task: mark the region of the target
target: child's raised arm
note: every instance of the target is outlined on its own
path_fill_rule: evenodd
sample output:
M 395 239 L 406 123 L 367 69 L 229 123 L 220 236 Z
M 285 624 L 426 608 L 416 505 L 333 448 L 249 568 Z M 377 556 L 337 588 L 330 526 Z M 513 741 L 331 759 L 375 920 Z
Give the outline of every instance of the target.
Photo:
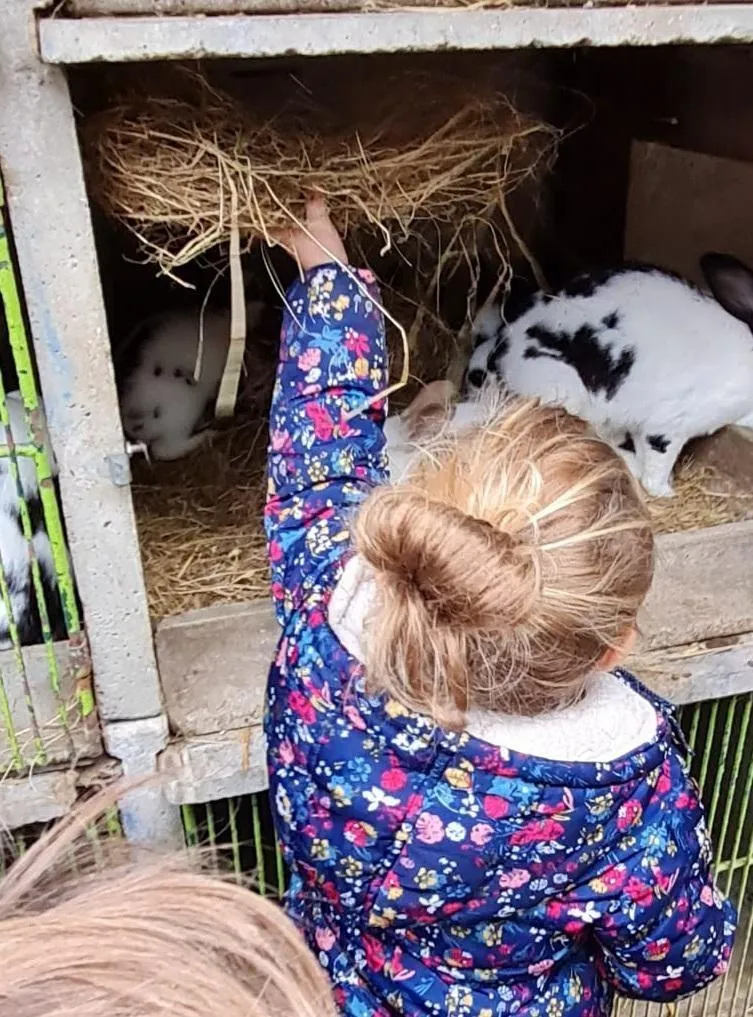
M 336 581 L 340 564 L 349 542 L 349 515 L 373 487 L 386 479 L 383 430 L 384 408 L 380 404 L 346 422 L 344 416 L 386 387 L 387 372 L 384 327 L 376 281 L 368 270 L 347 268 L 347 255 L 322 201 L 309 203 L 305 229 L 290 234 L 284 245 L 297 259 L 304 276 L 289 289 L 282 330 L 279 367 L 270 416 L 269 485 L 265 519 L 272 576 L 272 590 L 280 623 L 305 600 L 328 593 Z

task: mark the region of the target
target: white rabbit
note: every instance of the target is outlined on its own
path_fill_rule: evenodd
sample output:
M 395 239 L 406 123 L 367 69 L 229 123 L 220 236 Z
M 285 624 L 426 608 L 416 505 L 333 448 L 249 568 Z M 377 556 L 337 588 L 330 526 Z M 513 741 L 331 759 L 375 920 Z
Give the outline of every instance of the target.
M 420 442 L 437 435 L 446 427 L 453 433 L 480 423 L 488 414 L 479 400 L 451 404 L 456 391 L 450 381 L 436 381 L 425 386 L 403 413 L 388 416 L 384 428 L 391 483 L 397 483 L 406 476 L 420 452 Z
M 23 534 L 16 482 L 11 474 L 9 460 L 4 457 L 0 460 L 0 557 L 7 586 L 12 613 L 22 646 L 42 642 L 42 633 L 37 600 L 32 581 L 29 546 Z M 39 566 L 53 639 L 63 639 L 66 633 L 50 542 L 44 526 L 43 514 L 34 461 L 30 457 L 17 455 L 19 477 L 32 528 L 32 549 Z M 9 392 L 6 397 L 11 435 L 15 446 L 32 443 L 20 392 Z M 11 646 L 8 618 L 4 602 L 0 597 L 0 650 Z M 44 418 L 40 411 L 42 439 L 53 474 L 57 476 L 57 468 Z
M 199 310 L 192 309 L 165 313 L 142 323 L 126 342 L 127 352 L 138 345 L 136 364 L 126 375 L 120 398 L 121 413 L 125 434 L 132 441 L 145 443 L 154 459 L 171 460 L 185 456 L 204 443 L 213 433 L 209 429 L 214 401 L 218 392 L 229 348 L 230 310 L 205 310 L 203 317 L 203 345 L 198 379 L 195 375 L 199 346 Z M 254 300 L 246 305 L 247 330 L 251 330 L 260 319 L 264 305 Z
M 672 495 L 671 474 L 679 452 L 691 438 L 712 433 L 729 424 L 753 427 L 753 272 L 730 255 L 710 253 L 701 257 L 701 267 L 713 297 L 672 273 L 651 266 L 627 265 L 597 274 L 584 274 L 554 295 L 537 292 L 514 320 L 500 321 L 492 348 L 489 336 L 490 309 L 484 307 L 473 331 L 479 341 L 465 375 L 465 389 L 472 396 L 491 380 L 515 394 L 557 405 L 590 422 L 599 435 L 617 447 L 648 492 L 656 497 Z

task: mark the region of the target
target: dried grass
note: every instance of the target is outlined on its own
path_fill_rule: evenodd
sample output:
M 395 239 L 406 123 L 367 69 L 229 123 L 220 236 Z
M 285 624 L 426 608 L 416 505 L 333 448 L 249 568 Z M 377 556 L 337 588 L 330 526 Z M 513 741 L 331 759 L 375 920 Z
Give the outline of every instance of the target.
M 518 113 L 504 97 L 456 79 L 406 75 L 397 79 L 341 83 L 348 95 L 338 97 L 336 108 L 321 102 L 290 78 L 283 94 L 255 95 L 253 109 L 213 86 L 201 75 L 183 70 L 167 78 L 145 79 L 109 108 L 86 119 L 82 130 L 91 192 L 105 210 L 136 234 L 148 258 L 170 273 L 229 239 L 233 204 L 237 202 L 237 221 L 246 246 L 261 238 L 268 239 L 301 218 L 306 195 L 317 191 L 327 196 L 340 229 L 367 227 L 379 237 L 383 249 L 412 237 L 421 224 L 431 222 L 453 249 L 442 246 L 442 259 L 464 258 L 479 224 L 492 222 L 500 235 L 498 212 L 512 190 L 549 162 L 559 136 L 555 128 Z M 500 236 L 503 250 L 510 237 Z
M 190 459 L 177 463 L 135 464 L 134 496 L 151 614 L 154 619 L 216 604 L 247 601 L 268 595 L 268 576 L 262 518 L 265 491 L 266 423 L 242 421 L 217 437 L 212 445 Z M 753 493 L 733 493 L 722 489 L 716 473 L 690 459 L 681 464 L 675 477 L 676 499 L 650 502 L 658 532 L 665 533 L 714 526 L 753 515 Z
M 680 462 L 675 471 L 674 480 L 675 497 L 671 499 L 649 499 L 649 506 L 657 533 L 669 533 L 695 530 L 738 521 L 753 515 L 753 492 L 737 489 L 713 469 L 704 463 L 689 458 Z

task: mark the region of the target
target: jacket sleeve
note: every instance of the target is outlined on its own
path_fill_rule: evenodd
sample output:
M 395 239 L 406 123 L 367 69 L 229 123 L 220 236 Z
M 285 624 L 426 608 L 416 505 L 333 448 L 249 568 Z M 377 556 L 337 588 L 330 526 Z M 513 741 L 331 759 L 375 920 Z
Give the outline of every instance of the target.
M 600 951 L 599 962 L 607 979 L 622 996 L 666 1003 L 698 990 L 727 971 L 734 938 L 736 915 L 732 904 L 719 893 L 711 874 L 711 847 L 698 791 L 680 754 L 672 752 L 642 804 L 639 796 L 622 808 L 622 858 L 589 884 L 601 891 L 592 900 L 599 917 L 593 924 Z
M 383 401 L 346 422 L 343 417 L 385 387 L 387 380 L 384 322 L 378 306 L 378 289 L 373 275 L 366 270 L 350 270 L 359 281 L 333 264 L 312 269 L 289 289 L 282 329 L 279 365 L 271 409 L 267 499 L 265 519 L 273 594 L 278 620 L 282 624 L 307 600 L 328 594 L 338 577 L 342 559 L 349 547 L 349 516 L 372 488 L 387 478 L 383 430 L 384 410 Z

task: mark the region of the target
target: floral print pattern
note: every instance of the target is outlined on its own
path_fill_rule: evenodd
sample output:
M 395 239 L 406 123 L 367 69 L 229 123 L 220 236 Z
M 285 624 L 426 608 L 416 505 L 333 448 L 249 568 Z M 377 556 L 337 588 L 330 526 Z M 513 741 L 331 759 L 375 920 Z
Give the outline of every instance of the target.
M 736 915 L 710 878 L 711 851 L 697 790 L 689 776 L 684 741 L 669 706 L 622 672 L 618 676 L 651 702 L 657 713 L 656 740 L 613 762 L 572 764 L 505 751 L 466 733 L 445 732 L 390 699 L 371 697 L 365 692 L 362 667 L 343 647 L 328 624 L 328 602 L 349 555 L 349 519 L 369 490 L 387 478 L 381 403 L 347 420 L 346 414 L 377 394 L 387 381 L 384 327 L 372 274 L 328 265 L 312 271 L 290 289 L 272 412 L 266 520 L 276 613 L 283 630 L 270 677 L 266 723 L 271 788 L 279 833 L 292 874 L 287 906 L 333 982 L 340 1009 L 351 1017 L 442 1015 L 453 1017 L 600 1017 L 610 1012 L 613 993 L 665 1001 L 700 988 L 728 968 Z

